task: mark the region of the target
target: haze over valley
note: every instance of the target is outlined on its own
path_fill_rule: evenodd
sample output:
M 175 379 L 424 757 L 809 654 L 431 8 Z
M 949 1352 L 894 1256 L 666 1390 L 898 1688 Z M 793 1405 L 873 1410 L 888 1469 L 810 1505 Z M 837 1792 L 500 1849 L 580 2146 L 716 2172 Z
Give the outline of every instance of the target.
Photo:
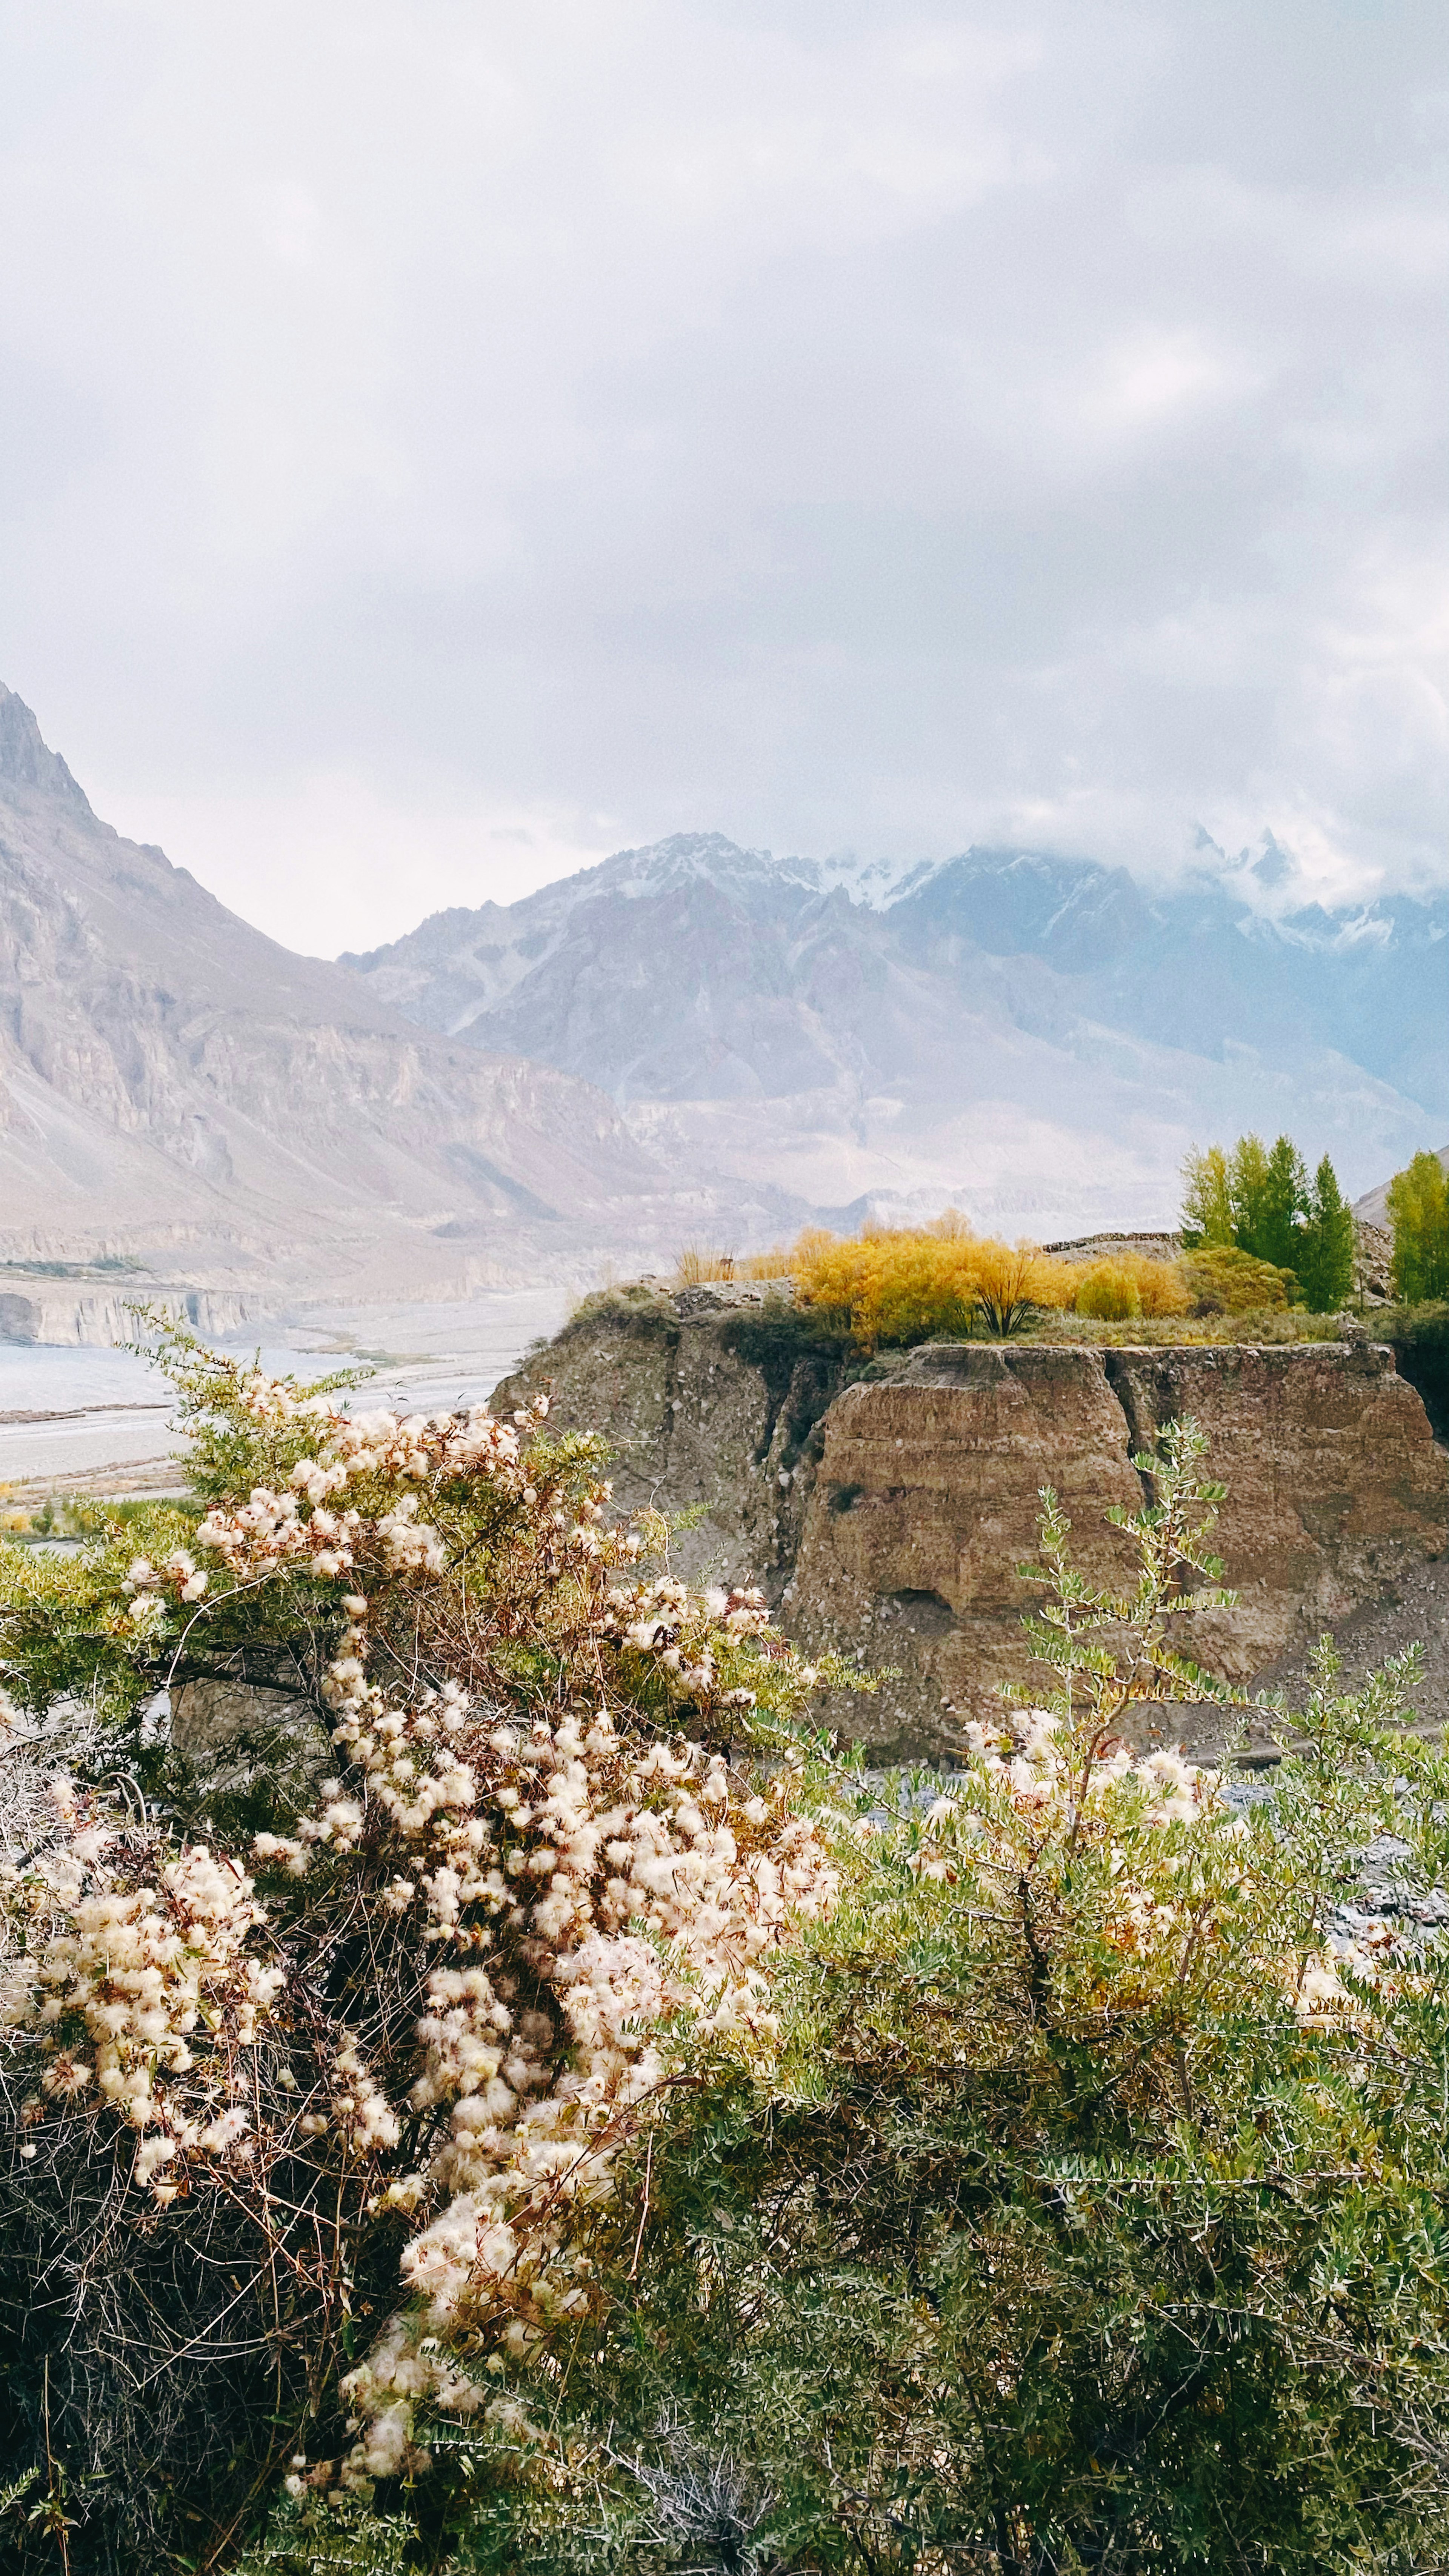
M 1275 910 L 1276 849 L 1232 866 L 1213 850 L 1176 891 L 1146 895 L 1127 870 L 1026 851 L 983 851 L 891 873 L 743 851 L 715 833 L 682 834 L 549 885 L 516 904 L 437 914 L 391 947 L 335 963 L 296 956 L 231 913 L 157 848 L 124 840 L 99 818 L 21 698 L 0 694 L 0 1186 L 0 1253 L 13 1275 L 111 1265 L 113 1305 L 135 1272 L 196 1291 L 203 1321 L 234 1324 L 339 1301 L 386 1304 L 588 1283 L 605 1266 L 661 1267 L 689 1237 L 753 1249 L 809 1224 L 928 1213 L 951 1200 L 982 1227 L 1040 1237 L 1173 1222 L 1182 1154 L 1191 1141 L 1257 1124 L 1334 1154 L 1350 1189 L 1366 1189 L 1449 1126 L 1449 1067 L 1440 1038 L 1449 899 Z
M 606 1088 L 640 1144 L 719 1190 L 765 1177 L 823 1221 L 930 1214 L 949 1199 L 984 1228 L 1036 1234 L 1175 1222 L 1182 1155 L 1192 1141 L 1261 1126 L 1330 1153 L 1357 1192 L 1449 1128 L 1449 1053 L 1443 1044 L 1449 897 L 1386 899 L 1336 910 L 1274 903 L 1289 866 L 1271 839 L 1233 865 L 1209 845 L 1185 882 L 1149 894 L 1126 869 L 1026 850 L 985 850 L 889 873 L 741 850 L 717 834 L 691 834 L 618 856 L 511 905 L 442 912 L 393 945 L 350 961 L 398 1012 L 436 1032 L 548 1063 Z

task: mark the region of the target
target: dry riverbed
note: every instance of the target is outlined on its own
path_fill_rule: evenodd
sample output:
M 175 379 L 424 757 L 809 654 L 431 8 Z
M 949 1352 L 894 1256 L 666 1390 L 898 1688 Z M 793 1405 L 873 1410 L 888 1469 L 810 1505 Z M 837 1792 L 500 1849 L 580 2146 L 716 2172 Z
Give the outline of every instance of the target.
M 179 1482 L 172 1450 L 169 1390 L 143 1357 L 123 1349 L 0 1344 L 0 1479 L 11 1502 L 36 1505 L 65 1492 L 120 1496 L 167 1490 Z M 352 1400 L 359 1408 L 383 1404 L 408 1412 L 433 1412 L 485 1400 L 533 1339 L 552 1332 L 564 1318 L 566 1291 L 548 1287 L 423 1306 L 308 1308 L 257 1331 L 220 1336 L 217 1346 L 248 1357 L 259 1348 L 267 1369 L 311 1378 L 349 1365 L 372 1371 Z

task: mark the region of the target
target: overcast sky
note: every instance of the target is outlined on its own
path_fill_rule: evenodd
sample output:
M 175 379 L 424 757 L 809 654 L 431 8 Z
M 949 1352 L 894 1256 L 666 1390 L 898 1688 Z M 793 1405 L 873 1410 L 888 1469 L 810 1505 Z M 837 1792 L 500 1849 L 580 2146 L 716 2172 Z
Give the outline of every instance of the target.
M 1325 890 L 1445 876 L 1449 36 L 1444 0 L 714 0 L 0 0 L 0 675 L 29 701 L 104 815 L 188 865 L 238 909 L 293 944 L 328 951 L 391 937 L 440 904 L 509 897 L 606 849 L 699 827 L 781 850 L 935 856 L 989 837 L 1172 867 L 1202 827 L 1231 849 L 1271 829 Z

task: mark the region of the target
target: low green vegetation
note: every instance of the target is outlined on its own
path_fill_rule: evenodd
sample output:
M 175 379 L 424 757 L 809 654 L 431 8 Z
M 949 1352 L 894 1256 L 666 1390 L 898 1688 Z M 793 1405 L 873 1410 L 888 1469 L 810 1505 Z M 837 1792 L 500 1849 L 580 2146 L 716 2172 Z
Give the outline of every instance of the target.
M 1181 1317 L 1102 1321 L 1071 1312 L 1035 1317 L 1025 1338 L 1032 1342 L 1080 1347 L 1281 1346 L 1343 1340 L 1343 1326 L 1340 1317 L 1311 1315 L 1301 1308 L 1264 1307 L 1234 1312 L 1213 1307 Z M 1380 1337 L 1377 1319 L 1370 1319 L 1369 1331 Z
M 76 1542 L 95 1535 L 103 1526 L 120 1527 L 139 1517 L 143 1520 L 153 1507 L 148 1498 L 113 1498 L 101 1503 L 87 1497 L 56 1493 L 47 1496 L 39 1505 L 17 1504 L 5 1499 L 7 1489 L 0 1487 L 0 1532 L 29 1543 Z
M 1449 1943 L 1436 1910 L 1449 1870 L 1449 1759 L 1411 1733 L 1413 1658 L 1347 1694 L 1326 1648 L 1306 1707 L 1265 1713 L 1284 1750 L 1268 1792 L 1245 1804 L 1144 1730 L 1177 1706 L 1234 1699 L 1189 1658 L 1193 1618 L 1224 1608 L 1203 1440 L 1184 1423 L 1136 1462 L 1152 1500 L 1114 1518 L 1138 1567 L 1120 1596 L 1085 1581 L 1055 1497 L 1043 1495 L 1027 1690 L 964 1733 L 958 1776 L 867 1782 L 810 1725 L 817 1670 L 773 1635 L 757 1596 L 674 1581 L 661 1522 L 613 1523 L 596 1441 L 550 1437 L 544 1413 L 409 1423 L 218 1360 L 175 1332 L 166 1347 L 194 1444 L 191 1492 L 86 1530 L 68 1557 L 0 1551 L 0 1662 L 7 1688 L 0 1968 L 6 1984 L 0 2196 L 0 2568 L 9 2576 L 433 2571 L 443 2576 L 1056 2576 L 1429 2570 L 1449 2557 Z M 285 1678 L 314 1721 L 280 1762 L 246 1738 L 225 1748 L 225 1790 L 155 1724 L 156 1693 L 243 1673 Z M 1377 1922 L 1360 1903 L 1361 1855 L 1390 1831 L 1405 1909 Z M 788 1399 L 815 1326 L 802 1316 L 769 1364 Z
M 1184 1265 L 1195 1292 L 1193 1301 L 1198 1312 L 1235 1315 L 1276 1313 L 1296 1303 L 1297 1280 L 1293 1271 L 1270 1263 L 1239 1247 L 1204 1244 L 1192 1250 Z
M 1109 1606 L 1082 1597 L 1049 1514 L 1047 1642 L 1061 1657 L 1047 1715 L 1004 1727 L 935 1804 L 882 1798 L 840 1912 L 808 1940 L 776 1986 L 786 2040 L 770 2071 L 702 2064 L 634 2165 L 636 2222 L 600 2231 L 596 2304 L 570 2353 L 515 2383 L 533 2435 L 472 2464 L 475 2495 L 449 2542 L 461 2569 L 652 2569 L 1038 2571 L 1413 2568 L 1439 2564 L 1445 2509 L 1430 2427 L 1445 2423 L 1446 2201 L 1433 2088 L 1444 2067 L 1445 1997 L 1435 1950 L 1387 1971 L 1385 1947 L 1332 1951 L 1323 1938 L 1358 1847 L 1392 1811 L 1431 1874 L 1443 1860 L 1429 1808 L 1443 1769 L 1412 1754 L 1407 1813 L 1392 1804 L 1405 1674 L 1344 1699 L 1328 1659 L 1271 1802 L 1240 1819 L 1167 1755 L 1153 1769 L 1108 1752 L 1112 1674 L 1089 1663 Z M 1155 1544 L 1181 1531 L 1186 1478 L 1167 1494 Z M 300 2565 L 296 2527 L 275 2534 L 271 2564 Z M 1133 1644 L 1152 1626 L 1139 1593 Z

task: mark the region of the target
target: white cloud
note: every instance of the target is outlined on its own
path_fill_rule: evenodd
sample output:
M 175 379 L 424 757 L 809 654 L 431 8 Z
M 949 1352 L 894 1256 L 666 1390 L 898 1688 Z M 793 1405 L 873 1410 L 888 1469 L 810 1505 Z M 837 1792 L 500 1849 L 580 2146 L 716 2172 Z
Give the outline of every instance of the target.
M 1170 421 L 1201 413 L 1205 407 L 1243 396 L 1252 389 L 1251 376 L 1230 357 L 1214 351 L 1191 329 L 1149 335 L 1112 350 L 1105 359 L 1098 383 L 1089 390 L 1083 409 L 1107 430 L 1150 431 Z
M 1445 730 L 1442 283 L 1448 258 L 1441 11 L 1428 0 L 1195 10 L 1171 0 L 631 0 L 251 0 L 0 0 L 0 674 L 31 700 L 103 811 L 268 905 L 296 901 L 351 943 L 398 928 L 398 888 L 516 890 L 494 828 L 535 831 L 537 861 L 699 824 L 779 847 L 935 852 L 1025 826 L 1146 864 L 1173 865 L 1199 821 L 1299 830 L 1346 883 L 1444 870 Z M 246 860 L 253 823 L 277 857 Z

